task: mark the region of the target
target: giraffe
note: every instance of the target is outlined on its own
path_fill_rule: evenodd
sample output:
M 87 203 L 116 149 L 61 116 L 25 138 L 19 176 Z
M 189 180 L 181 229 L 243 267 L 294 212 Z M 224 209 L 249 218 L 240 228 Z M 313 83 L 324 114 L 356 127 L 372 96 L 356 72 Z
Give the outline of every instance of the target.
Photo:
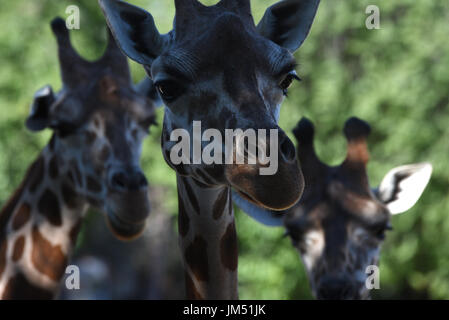
M 91 206 L 105 213 L 108 226 L 119 239 L 132 239 L 143 231 L 150 208 L 148 197 L 148 183 L 139 166 L 142 141 L 154 121 L 155 111 L 153 102 L 148 98 L 151 94 L 151 84 L 144 80 L 139 86 L 142 91 L 138 91 L 132 85 L 126 57 L 122 55 L 111 36 L 103 57 L 93 63 L 80 57 L 70 44 L 70 38 L 63 19 L 55 18 L 50 25 L 57 40 L 63 88 L 55 94 L 49 85 L 36 92 L 25 126 L 33 132 L 49 128 L 53 131 L 52 138 L 28 170 L 21 185 L 0 212 L 0 299 L 50 299 L 56 296 L 60 281 L 65 271 L 86 211 Z
M 192 299 L 238 299 L 238 244 L 230 189 L 234 188 L 243 196 L 253 202 L 273 210 L 287 209 L 298 201 L 303 191 L 303 177 L 297 162 L 294 145 L 278 125 L 280 106 L 292 82 L 299 79 L 295 71 L 296 61 L 293 54 L 302 44 L 309 32 L 319 4 L 319 0 L 292 0 L 282 1 L 268 8 L 258 26 L 254 24 L 249 0 L 223 0 L 212 6 L 206 6 L 195 0 L 175 0 L 176 13 L 173 30 L 166 34 L 161 35 L 155 26 L 153 17 L 147 11 L 122 1 L 114 0 L 98 0 L 111 30 L 123 52 L 144 67 L 157 88 L 165 106 L 161 144 L 164 157 L 169 166 L 176 171 L 179 213 L 178 218 L 179 240 L 184 262 L 186 297 Z M 227 129 L 258 129 L 274 130 L 279 137 L 266 145 L 267 149 L 277 154 L 278 169 L 273 175 L 261 175 L 258 170 L 265 166 L 261 161 L 251 164 L 226 163 L 199 161 L 192 160 L 180 163 L 173 161 L 171 151 L 177 143 L 171 137 L 175 130 L 184 129 L 190 138 L 195 135 L 194 121 L 200 121 L 205 134 L 210 129 L 216 129 L 223 136 Z M 213 150 L 221 157 L 226 152 L 226 145 Z
M 370 299 L 370 291 L 365 284 L 368 276 L 367 266 L 378 265 L 381 246 L 387 230 L 392 230 L 391 216 L 405 212 L 417 202 L 429 182 L 433 166 L 429 163 L 420 163 L 401 166 L 390 170 L 377 188 L 371 189 L 366 171 L 366 165 L 369 159 L 366 139 L 370 132 L 370 125 L 354 116 L 345 122 L 344 133 L 348 141 L 347 157 L 340 166 L 331 167 L 323 163 L 318 158 L 313 148 L 314 126 L 308 119 L 304 118 L 300 121 L 293 131 L 298 143 L 298 157 L 303 168 L 306 185 L 301 201 L 293 207 L 285 211 L 284 215 L 256 207 L 235 194 L 234 200 L 243 210 L 258 221 L 270 226 L 284 226 L 294 246 L 299 252 L 306 269 L 314 296 L 320 299 Z

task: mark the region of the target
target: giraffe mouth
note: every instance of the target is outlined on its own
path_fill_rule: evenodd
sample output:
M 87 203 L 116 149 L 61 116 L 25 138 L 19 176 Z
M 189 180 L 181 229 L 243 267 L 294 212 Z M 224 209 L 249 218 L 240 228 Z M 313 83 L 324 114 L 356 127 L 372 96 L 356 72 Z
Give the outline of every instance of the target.
M 234 187 L 236 191 L 243 199 L 255 204 L 260 205 L 258 204 L 260 203 L 255 200 L 248 194 L 241 190 L 240 190 L 234 186 Z
M 254 204 L 259 207 L 270 210 L 272 210 L 272 208 L 270 208 L 265 205 L 259 201 L 258 201 L 252 197 L 247 193 L 235 186 L 233 186 L 236 192 L 245 200 L 249 201 L 249 202 Z
M 144 230 L 146 225 L 146 221 L 139 223 L 130 223 L 122 219 L 112 211 L 108 210 L 106 218 L 107 224 L 113 233 L 117 238 L 121 240 L 128 241 L 133 240 L 140 236 Z
M 243 165 L 235 165 L 228 167 L 225 173 L 228 182 L 243 199 L 262 208 L 275 211 L 281 211 L 289 209 L 299 201 L 302 195 L 304 187 L 304 181 L 302 173 L 297 162 L 283 162 L 279 164 L 277 173 L 273 175 L 262 175 L 255 171 L 255 166 Z
M 239 186 L 235 184 L 231 184 L 231 185 L 238 194 L 245 200 L 261 208 L 272 211 L 280 212 L 288 209 L 294 205 L 299 199 L 292 203 L 288 203 L 287 205 L 281 206 L 275 206 L 270 204 L 264 203 L 264 199 L 259 199 L 258 200 L 256 196 L 253 196 L 249 193 L 242 190 Z

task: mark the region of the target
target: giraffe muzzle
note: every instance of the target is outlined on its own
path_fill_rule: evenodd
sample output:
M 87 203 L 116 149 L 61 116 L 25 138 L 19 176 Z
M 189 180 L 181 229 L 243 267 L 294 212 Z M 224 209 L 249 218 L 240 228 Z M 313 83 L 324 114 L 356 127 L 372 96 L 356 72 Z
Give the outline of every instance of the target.
M 276 171 L 272 174 L 265 175 L 260 173 L 260 168 L 264 167 L 264 163 L 256 163 L 255 165 L 243 164 L 244 165 L 235 164 L 226 168 L 226 176 L 232 187 L 245 199 L 261 207 L 271 210 L 279 211 L 288 209 L 297 203 L 302 195 L 304 188 L 304 180 L 303 175 L 296 158 L 296 152 L 293 144 L 282 129 L 278 128 L 278 140 L 268 145 L 267 146 L 268 153 L 272 153 L 273 149 L 277 147 L 276 167 Z
M 119 239 L 126 240 L 130 240 L 139 236 L 145 228 L 146 220 L 150 213 L 150 205 L 148 183 L 146 178 L 138 167 L 118 167 L 110 169 L 108 190 L 107 214 L 106 219 L 111 230 Z
M 117 215 L 110 211 L 108 211 L 106 219 L 108 225 L 111 230 L 116 237 L 121 240 L 128 241 L 135 239 L 141 235 L 145 228 L 146 224 L 146 220 L 140 223 L 129 223 L 122 219 Z
M 107 216 L 113 225 L 117 229 L 129 230 L 131 232 L 132 230 L 139 229 L 144 226 L 145 222 L 149 215 L 151 210 L 148 189 L 131 192 L 115 193 L 109 193 L 109 201 L 107 204 Z
M 133 168 L 127 169 L 123 168 L 119 168 L 111 171 L 113 172 L 110 174 L 109 185 L 111 189 L 117 192 L 124 192 L 144 190 L 148 187 L 148 183 L 146 178 L 142 172 L 139 168 Z

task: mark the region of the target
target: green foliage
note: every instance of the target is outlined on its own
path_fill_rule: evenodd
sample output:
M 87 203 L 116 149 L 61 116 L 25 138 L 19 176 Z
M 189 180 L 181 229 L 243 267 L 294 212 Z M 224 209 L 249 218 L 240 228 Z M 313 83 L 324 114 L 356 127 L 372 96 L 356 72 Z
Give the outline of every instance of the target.
M 381 257 L 381 290 L 375 292 L 375 298 L 449 298 L 449 220 L 446 216 L 449 211 L 449 167 L 447 159 L 449 152 L 449 41 L 449 1 L 382 0 L 347 0 L 343 1 L 322 1 L 309 37 L 296 55 L 300 64 L 298 71 L 304 82 L 293 85 L 281 113 L 281 127 L 289 131 L 303 115 L 315 122 L 317 130 L 316 146 L 319 156 L 326 162 L 333 165 L 341 163 L 347 148 L 341 131 L 346 118 L 357 116 L 371 123 L 373 132 L 369 140 L 372 159 L 368 168 L 372 184 L 377 185 L 388 170 L 397 165 L 429 160 L 435 167 L 431 183 L 416 206 L 407 213 L 393 218 L 394 231 L 388 235 Z M 49 138 L 49 132 L 30 134 L 23 126 L 34 91 L 49 83 L 56 91 L 61 87 L 55 42 L 48 23 L 56 16 L 66 17 L 65 8 L 75 3 L 81 8 L 81 29 L 72 31 L 75 46 L 85 58 L 97 59 L 104 49 L 106 36 L 103 17 L 96 2 L 91 0 L 32 1 L 18 0 L 3 2 L 0 14 L 0 107 L 0 203 L 4 202 L 20 182 L 26 169 Z M 240 212 L 236 214 L 240 245 L 239 277 L 241 298 L 280 299 L 294 299 L 311 298 L 308 282 L 301 262 L 282 230 L 260 226 Z M 164 162 L 160 149 L 161 126 L 152 129 L 151 135 L 145 142 L 142 163 L 151 184 L 169 186 L 169 191 L 164 200 L 169 211 L 176 215 L 175 175 Z M 170 31 L 174 10 L 172 1 L 138 0 L 131 2 L 151 11 L 161 32 Z M 365 8 L 372 3 L 379 6 L 381 14 L 381 30 L 367 30 L 365 26 Z M 252 0 L 254 16 L 258 21 L 267 6 L 276 1 Z M 144 76 L 142 68 L 132 62 L 133 77 L 136 82 Z M 163 109 L 158 111 L 158 122 L 162 123 Z M 218 1 L 202 1 L 208 5 Z

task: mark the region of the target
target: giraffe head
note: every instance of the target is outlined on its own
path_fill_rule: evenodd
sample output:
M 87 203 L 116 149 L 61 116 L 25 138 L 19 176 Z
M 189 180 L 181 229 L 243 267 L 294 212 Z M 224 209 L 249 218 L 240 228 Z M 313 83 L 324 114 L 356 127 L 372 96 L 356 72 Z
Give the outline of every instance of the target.
M 36 92 L 26 126 L 33 131 L 39 131 L 49 127 L 54 133 L 48 149 L 54 156 L 51 164 L 67 172 L 67 180 L 65 186 L 86 200 L 89 204 L 106 213 L 107 220 L 112 230 L 118 237 L 126 239 L 136 236 L 143 230 L 150 208 L 148 197 L 148 184 L 139 164 L 143 138 L 147 135 L 150 125 L 154 123 L 155 115 L 154 103 L 149 99 L 155 91 L 148 80 L 144 80 L 138 87 L 133 87 L 126 58 L 120 51 L 111 36 L 106 50 L 102 58 L 94 62 L 87 61 L 80 57 L 71 45 L 68 31 L 64 20 L 57 18 L 50 23 L 58 44 L 59 58 L 63 87 L 55 94 L 49 85 Z
M 279 2 L 268 9 L 258 25 L 253 22 L 249 0 L 223 0 L 213 6 L 205 6 L 196 0 L 175 0 L 176 14 L 173 31 L 162 35 L 156 29 L 153 18 L 148 12 L 124 2 L 113 0 L 99 0 L 113 34 L 123 51 L 132 59 L 143 65 L 149 75 L 153 80 L 166 107 L 162 140 L 163 153 L 168 164 L 180 175 L 192 177 L 203 184 L 212 186 L 226 185 L 234 187 L 243 197 L 261 206 L 276 210 L 286 209 L 297 202 L 303 190 L 303 177 L 297 164 L 294 145 L 278 125 L 280 106 L 292 81 L 298 78 L 295 72 L 296 63 L 293 54 L 306 38 L 318 7 L 319 0 L 291 0 Z M 190 161 L 179 163 L 173 161 L 172 152 L 176 143 L 170 137 L 175 129 L 184 129 L 195 144 L 194 121 L 201 121 L 202 148 L 207 140 L 216 142 L 219 136 L 222 142 L 211 154 L 220 154 L 219 159 L 226 153 L 225 138 L 227 129 L 255 130 L 260 139 L 258 129 L 275 130 L 277 136 L 265 144 L 270 154 L 277 154 L 277 170 L 271 175 L 259 175 L 259 169 L 266 166 L 259 160 L 252 164 L 245 160 L 243 164 L 214 161 L 208 165 L 205 160 L 195 163 L 189 149 Z M 237 145 L 233 145 L 233 154 L 236 154 Z M 250 150 L 243 150 L 247 157 Z M 207 129 L 216 129 L 213 134 Z
M 365 283 L 370 273 L 366 273 L 367 267 L 378 264 L 380 249 L 387 230 L 391 230 L 390 219 L 392 215 L 401 213 L 411 208 L 418 200 L 428 183 L 432 172 L 432 165 L 424 163 L 402 166 L 391 170 L 384 178 L 377 189 L 370 188 L 366 171 L 366 165 L 369 159 L 366 141 L 370 128 L 368 124 L 356 118 L 349 119 L 345 124 L 344 133 L 348 141 L 347 157 L 341 165 L 334 167 L 328 166 L 320 161 L 316 155 L 313 145 L 314 128 L 311 122 L 303 118 L 294 130 L 298 143 L 298 156 L 304 169 L 306 186 L 301 202 L 289 210 L 283 222 L 294 245 L 299 251 L 308 273 L 312 289 L 318 299 L 360 299 L 369 298 L 369 291 Z

